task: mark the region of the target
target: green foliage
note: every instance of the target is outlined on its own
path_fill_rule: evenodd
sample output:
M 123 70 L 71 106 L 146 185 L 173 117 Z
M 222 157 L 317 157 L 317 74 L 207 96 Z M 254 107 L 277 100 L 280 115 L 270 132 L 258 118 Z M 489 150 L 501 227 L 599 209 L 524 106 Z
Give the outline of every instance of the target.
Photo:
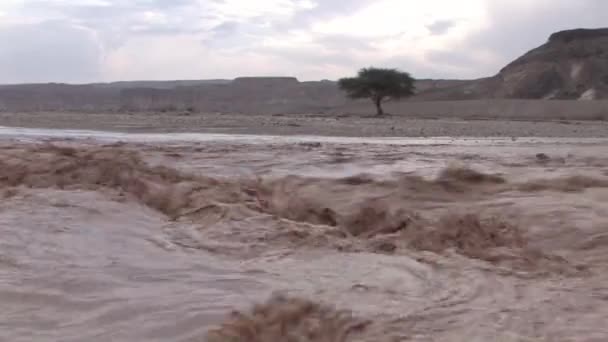
M 379 115 L 383 114 L 381 106 L 382 101 L 388 99 L 399 99 L 413 95 L 415 90 L 414 84 L 414 80 L 409 73 L 400 71 L 396 69 L 384 69 L 371 67 L 361 69 L 356 77 L 340 79 L 338 83 L 339 87 L 346 92 L 348 97 L 355 99 L 368 98 L 372 100 L 376 106 Z

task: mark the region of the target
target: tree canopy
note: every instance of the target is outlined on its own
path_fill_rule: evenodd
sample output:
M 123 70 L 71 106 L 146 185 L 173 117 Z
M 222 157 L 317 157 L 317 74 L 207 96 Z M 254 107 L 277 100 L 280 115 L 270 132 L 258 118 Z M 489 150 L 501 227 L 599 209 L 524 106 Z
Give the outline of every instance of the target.
M 382 102 L 389 99 L 399 99 L 413 95 L 415 90 L 414 80 L 409 73 L 400 71 L 396 69 L 386 69 L 370 67 L 361 69 L 356 77 L 346 78 L 340 79 L 338 83 L 340 88 L 346 92 L 348 97 L 355 99 L 368 98 L 372 100 L 376 107 L 378 115 L 383 115 Z

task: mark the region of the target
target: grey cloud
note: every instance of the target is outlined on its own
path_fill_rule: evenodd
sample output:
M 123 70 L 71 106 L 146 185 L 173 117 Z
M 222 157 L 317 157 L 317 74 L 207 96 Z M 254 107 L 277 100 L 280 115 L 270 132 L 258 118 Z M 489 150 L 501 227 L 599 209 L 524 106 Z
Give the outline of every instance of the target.
M 89 3 L 77 1 L 69 2 L 53 2 L 46 0 L 29 0 L 22 6 L 29 11 L 38 9 L 42 11 L 54 10 L 58 10 L 65 13 L 80 15 L 88 15 L 93 14 L 98 15 L 113 14 L 125 11 L 140 10 L 171 10 L 177 8 L 191 5 L 196 3 L 196 1 L 190 0 L 131 0 L 127 1 L 121 0 L 106 0 L 101 4 Z
M 274 27 L 278 30 L 292 29 L 297 28 L 299 29 L 308 27 L 314 23 L 330 19 L 341 16 L 347 16 L 360 10 L 372 4 L 374 0 L 352 0 L 348 1 L 340 0 L 317 0 L 315 8 L 299 10 L 287 23 L 277 23 Z
M 44 0 L 29 0 L 21 6 L 21 11 L 26 14 L 39 14 L 42 16 L 60 16 L 64 18 L 76 20 L 83 22 L 96 22 L 128 15 L 138 12 L 161 9 L 166 10 L 179 7 L 184 6 L 192 2 L 191 0 L 166 1 L 160 0 L 145 1 L 139 0 L 128 1 L 110 0 L 106 0 L 107 5 L 92 4 L 75 1 L 71 3 L 66 3 L 52 2 Z
M 318 0 L 315 7 L 310 9 L 300 9 L 291 17 L 285 19 L 269 22 L 267 18 L 261 16 L 252 18 L 238 22 L 231 21 L 220 23 L 211 29 L 211 35 L 205 41 L 205 45 L 212 47 L 224 47 L 228 44 L 236 44 L 243 49 L 255 48 L 258 40 L 266 36 L 284 33 L 295 30 L 305 30 L 315 23 L 333 18 L 339 16 L 346 16 L 355 12 L 372 3 L 372 0 L 352 0 L 347 2 L 339 0 Z M 349 36 L 333 37 L 321 36 L 323 37 L 316 37 L 316 42 L 323 45 L 332 44 L 339 44 L 343 47 L 349 49 L 363 46 L 368 44 L 347 37 Z M 224 2 L 224 0 L 212 0 L 218 3 Z
M 318 0 L 313 8 L 300 11 L 296 17 L 296 19 L 307 19 L 307 21 L 322 20 L 338 16 L 346 16 L 355 12 L 372 4 L 374 1 L 364 0 L 353 0 L 349 1 L 337 0 Z
M 411 73 L 414 78 L 424 79 L 428 78 L 439 79 L 447 79 L 460 78 L 458 74 L 452 72 L 450 68 L 447 68 L 446 65 L 439 65 L 431 63 L 428 64 L 424 64 L 408 56 L 402 55 L 397 55 L 385 59 L 378 62 L 376 66 L 392 68 L 397 68 Z
M 307 31 L 316 23 L 350 15 L 373 4 L 374 0 L 316 0 L 317 7 L 299 10 L 289 18 L 258 17 L 245 19 L 224 18 L 212 8 L 226 0 L 105 0 L 110 6 L 89 5 L 77 0 L 54 2 L 44 0 L 26 0 L 19 11 L 18 16 L 54 19 L 60 22 L 0 29 L 0 38 L 3 43 L 0 52 L 0 81 L 58 80 L 75 82 L 101 78 L 100 65 L 105 51 L 113 51 L 138 36 L 154 37 L 163 36 L 191 35 L 201 50 L 217 55 L 239 57 L 243 53 L 250 53 L 286 63 L 276 69 L 295 68 L 300 75 L 320 74 L 324 66 L 342 70 L 349 69 L 355 70 L 367 64 L 400 68 L 410 71 L 417 77 L 463 78 L 488 76 L 496 72 L 509 61 L 545 41 L 552 32 L 563 29 L 605 26 L 608 21 L 608 0 L 535 0 L 522 7 L 524 0 L 485 0 L 489 26 L 451 43 L 446 49 L 427 52 L 425 63 L 398 54 L 382 59 L 372 44 L 386 40 L 399 40 L 399 35 L 365 40 L 345 35 L 313 35 L 313 41 L 305 45 L 287 48 L 269 48 L 261 43 L 265 37 L 279 38 L 293 31 Z M 433 35 L 444 35 L 460 22 L 441 20 L 426 26 Z M 144 13 L 148 11 L 165 15 L 167 20 L 146 20 Z M 94 34 L 78 27 L 88 27 Z
M 336 50 L 332 50 L 321 52 L 313 49 L 303 48 L 280 49 L 276 48 L 263 48 L 258 50 L 259 52 L 271 55 L 282 59 L 291 64 L 297 65 L 299 69 L 303 69 L 309 66 L 321 67 L 324 66 L 346 66 L 350 65 L 354 66 L 361 62 L 355 54 L 344 54 L 343 52 Z M 293 70 L 292 72 L 302 73 L 302 70 Z
M 211 30 L 213 33 L 215 37 L 222 38 L 236 34 L 238 32 L 239 24 L 239 23 L 232 21 L 228 21 L 220 24 L 216 26 Z
M 419 75 L 423 78 L 464 79 L 489 76 L 495 73 L 495 65 L 483 63 L 477 58 L 475 54 L 470 51 L 463 51 L 459 49 L 452 49 L 450 50 L 435 50 L 427 52 L 425 56 L 426 64 L 422 69 L 418 66 L 420 73 Z
M 471 66 L 476 64 L 476 59 L 471 54 L 465 53 L 461 51 L 455 50 L 434 50 L 436 51 L 431 51 L 426 54 L 426 59 L 430 62 L 434 64 L 444 65 L 448 65 L 456 67 L 464 67 Z
M 370 41 L 345 35 L 317 35 L 313 41 L 304 46 L 284 48 L 259 48 L 258 51 L 273 55 L 300 66 L 312 65 L 316 68 L 320 68 L 324 66 L 357 68 L 365 61 L 360 57 L 362 53 L 372 52 L 374 49 Z
M 293 60 L 301 64 L 312 63 L 317 66 L 326 63 L 332 64 L 347 63 L 358 52 L 371 49 L 368 43 L 345 36 L 325 36 L 315 37 L 317 45 L 321 46 L 323 53 L 315 50 L 308 51 L 304 48 L 291 49 L 270 49 L 260 45 L 261 40 L 265 37 L 284 33 L 294 29 L 306 29 L 315 22 L 353 13 L 372 3 L 371 0 L 355 0 L 347 2 L 335 0 L 319 0 L 315 8 L 297 11 L 293 17 L 284 20 L 275 18 L 271 21 L 264 17 L 225 21 L 214 12 L 204 10 L 226 1 L 222 0 L 209 0 L 205 2 L 194 0 L 104 0 L 108 5 L 89 4 L 79 1 L 52 2 L 44 0 L 26 0 L 21 9 L 21 15 L 33 15 L 40 18 L 52 18 L 64 22 L 66 26 L 79 25 L 93 29 L 106 50 L 110 51 L 121 47 L 134 37 L 143 35 L 150 36 L 187 34 L 198 35 L 202 46 L 209 50 L 214 50 L 218 53 L 237 53 L 238 51 L 252 53 L 266 53 L 286 61 Z M 147 11 L 165 14 L 167 19 L 159 22 L 142 20 L 142 15 Z M 48 75 L 40 74 L 40 78 L 65 79 L 74 79 L 58 75 Z M 97 55 L 90 60 L 101 60 L 103 51 L 96 51 Z M 66 32 L 65 41 L 74 41 L 74 37 Z M 90 72 L 86 71 L 80 79 L 87 79 Z M 345 52 L 351 53 L 352 57 L 344 56 Z M 27 75 L 26 79 L 33 78 Z
M 225 51 L 249 51 L 258 49 L 260 40 L 264 37 L 273 33 L 272 30 L 259 24 L 255 23 L 256 18 L 239 22 L 235 21 L 226 21 L 208 30 L 203 36 L 202 43 L 206 48 L 211 49 Z
M 126 36 L 132 31 L 139 34 L 169 34 L 198 32 L 200 28 L 195 24 L 203 20 L 212 20 L 217 18 L 206 13 L 193 11 L 197 4 L 196 0 L 106 0 L 107 5 L 101 5 L 82 3 L 75 1 L 71 3 L 59 3 L 40 0 L 28 0 L 21 9 L 24 14 L 38 14 L 43 17 L 50 17 L 76 23 L 96 30 L 101 34 L 111 34 L 119 30 L 122 35 Z M 138 21 L 139 17 L 146 12 L 158 12 L 166 15 L 169 20 L 165 23 L 149 23 Z
M 315 40 L 318 44 L 328 49 L 343 53 L 350 52 L 362 52 L 372 50 L 373 48 L 370 41 L 364 40 L 360 38 L 352 37 L 344 35 L 321 35 Z
M 427 26 L 430 32 L 434 35 L 441 35 L 445 33 L 452 27 L 457 24 L 456 23 L 455 21 L 445 20 L 441 20 L 433 23 Z
M 0 29 L 0 40 L 2 44 L 0 51 L 0 72 L 2 83 L 41 82 L 87 82 L 99 80 L 101 76 L 101 59 L 102 53 L 99 45 L 91 34 L 85 30 L 61 23 L 49 22 L 35 25 L 24 25 Z

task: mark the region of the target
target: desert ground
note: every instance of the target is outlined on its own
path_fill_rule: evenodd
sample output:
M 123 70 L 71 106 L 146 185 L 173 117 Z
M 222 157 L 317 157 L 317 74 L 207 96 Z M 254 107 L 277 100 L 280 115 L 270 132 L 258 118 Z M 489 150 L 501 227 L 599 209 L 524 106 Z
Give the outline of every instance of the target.
M 599 121 L 549 122 L 348 117 L 208 115 L 197 114 L 180 116 L 87 114 L 86 121 L 68 113 L 50 114 L 0 114 L 0 126 L 21 126 L 0 128 L 0 287 L 0 341 L 212 341 L 605 341 L 608 337 L 608 141 L 608 125 Z
M 289 115 L 197 113 L 182 112 L 164 113 L 158 112 L 108 113 L 52 112 L 29 112 L 22 113 L 0 112 L 0 126 L 31 128 L 46 128 L 76 130 L 95 130 L 131 133 L 188 133 L 192 132 L 230 134 L 339 136 L 348 137 L 507 137 L 511 138 L 526 137 L 596 137 L 608 137 L 608 120 L 602 106 L 591 106 L 587 116 L 579 116 L 569 110 L 562 113 L 552 111 L 553 108 L 538 109 L 539 104 L 532 105 L 528 102 L 514 101 L 501 102 L 496 100 L 492 105 L 483 105 L 478 101 L 465 104 L 452 105 L 430 102 L 420 107 L 414 107 L 422 111 L 411 115 L 401 112 L 381 118 L 361 112 L 357 114 L 293 114 Z M 494 111 L 506 111 L 482 116 L 477 114 L 490 109 Z M 569 108 L 572 101 L 566 101 L 564 107 Z M 445 117 L 440 116 L 442 112 L 450 113 Z

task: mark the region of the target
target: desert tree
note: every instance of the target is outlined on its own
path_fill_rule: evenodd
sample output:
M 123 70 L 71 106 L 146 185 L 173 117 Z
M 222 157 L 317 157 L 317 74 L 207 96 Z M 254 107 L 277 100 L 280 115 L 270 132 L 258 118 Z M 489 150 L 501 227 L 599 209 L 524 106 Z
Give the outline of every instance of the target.
M 356 77 L 343 78 L 339 80 L 338 84 L 341 89 L 346 92 L 347 96 L 354 99 L 370 98 L 376 107 L 378 117 L 383 115 L 382 103 L 387 100 L 399 99 L 412 96 L 415 90 L 414 80 L 409 73 L 400 71 L 396 69 L 387 69 L 371 67 L 360 69 Z

